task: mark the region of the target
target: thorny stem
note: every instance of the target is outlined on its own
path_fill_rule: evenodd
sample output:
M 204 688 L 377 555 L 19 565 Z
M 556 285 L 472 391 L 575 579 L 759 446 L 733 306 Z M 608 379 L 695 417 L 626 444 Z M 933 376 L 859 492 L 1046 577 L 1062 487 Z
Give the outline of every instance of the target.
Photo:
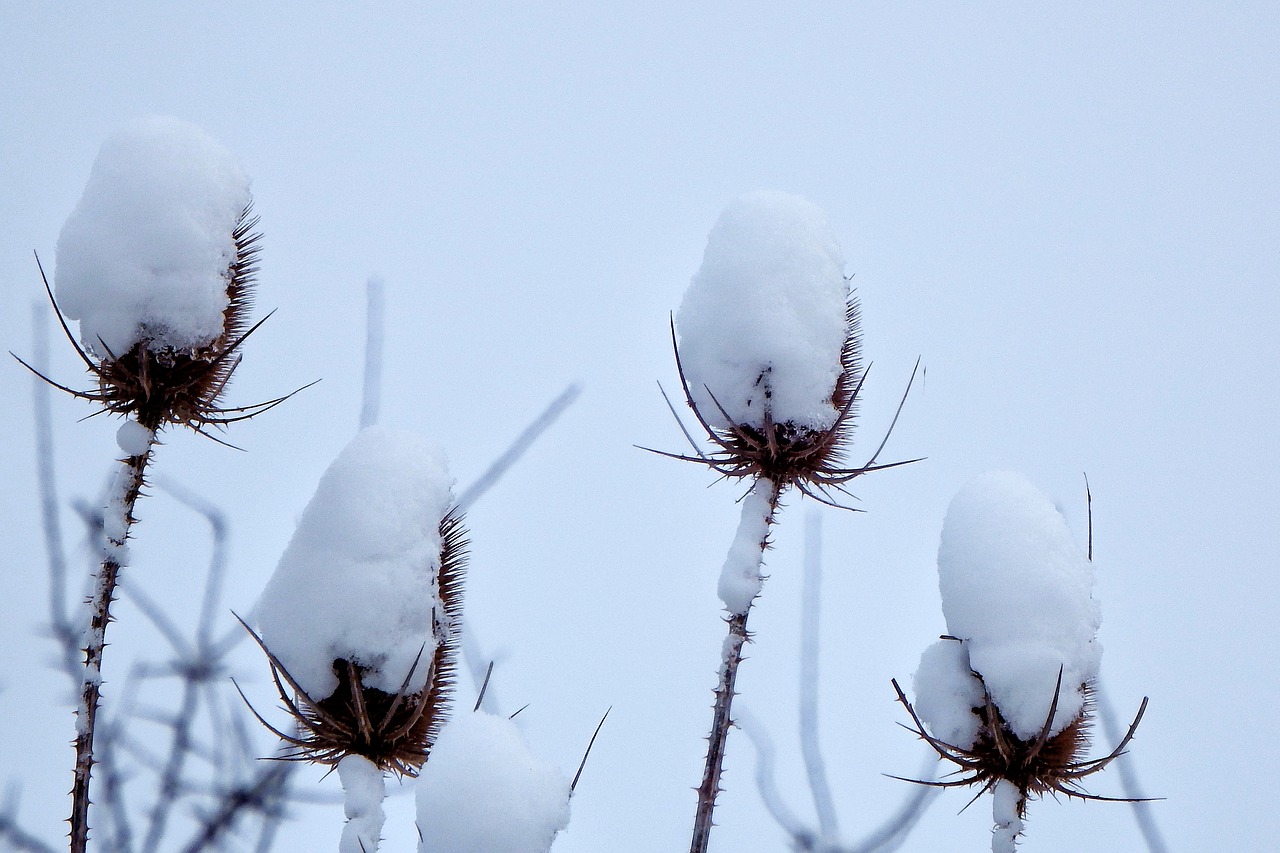
M 85 637 L 83 678 L 78 709 L 75 744 L 76 756 L 72 797 L 70 853 L 85 853 L 88 841 L 91 770 L 94 763 L 94 739 L 101 684 L 101 672 L 107 626 L 111 620 L 109 609 L 114 596 L 120 570 L 127 563 L 126 546 L 129 530 L 134 522 L 133 509 L 144 481 L 144 473 L 155 442 L 155 432 L 151 431 L 142 454 L 124 459 L 108 500 L 103 558 L 90 603 L 90 621 Z
M 706 853 L 713 824 L 713 814 L 720 785 L 728 731 L 733 724 L 731 713 L 738 668 L 742 658 L 743 647 L 749 640 L 747 621 L 751 605 L 749 601 L 741 611 L 732 613 L 727 620 L 728 632 L 713 705 L 713 715 L 702 782 L 697 790 L 697 803 L 691 853 Z M 756 482 L 752 492 L 743 501 L 743 512 L 740 529 L 749 525 L 758 526 L 762 533 L 758 539 L 759 553 L 756 557 L 757 572 L 763 560 L 763 552 L 768 546 L 768 532 L 773 524 L 784 484 L 762 479 Z M 762 519 L 753 515 L 759 511 L 759 503 L 753 499 L 763 489 L 768 496 Z

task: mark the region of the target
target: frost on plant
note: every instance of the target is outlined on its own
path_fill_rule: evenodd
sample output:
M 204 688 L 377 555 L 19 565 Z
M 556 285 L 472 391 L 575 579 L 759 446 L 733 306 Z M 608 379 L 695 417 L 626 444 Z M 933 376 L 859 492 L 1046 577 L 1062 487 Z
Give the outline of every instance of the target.
M 418 853 L 547 853 L 557 833 L 568 825 L 570 784 L 557 769 L 532 755 L 514 723 L 507 718 L 478 712 L 457 714 L 444 729 L 417 783 L 418 826 L 422 839 Z
M 461 523 L 452 513 L 452 482 L 439 455 L 412 434 L 373 426 L 361 431 L 326 471 L 258 605 L 260 641 L 268 653 L 284 701 L 299 722 L 299 734 L 282 736 L 296 747 L 296 758 L 334 764 L 348 754 L 363 755 L 382 769 L 413 775 L 426 759 L 451 695 L 459 627 L 465 544 Z
M 1056 793 L 1088 799 L 1109 799 L 1086 793 L 1080 781 L 1116 759 L 1132 738 L 1146 705 L 1145 699 L 1124 740 L 1107 757 L 1088 759 L 1092 683 L 1097 677 L 1101 650 L 1096 638 L 1099 621 L 1092 562 L 1078 548 L 1064 520 L 1048 498 L 1018 474 L 994 473 L 977 477 L 953 499 L 945 519 L 938 558 L 939 580 L 948 634 L 925 651 L 914 680 L 916 701 L 913 706 L 893 683 L 919 734 L 943 757 L 960 767 L 959 776 L 930 784 L 945 787 L 973 785 L 995 792 L 993 850 L 1012 850 L 1022 827 L 1028 796 Z

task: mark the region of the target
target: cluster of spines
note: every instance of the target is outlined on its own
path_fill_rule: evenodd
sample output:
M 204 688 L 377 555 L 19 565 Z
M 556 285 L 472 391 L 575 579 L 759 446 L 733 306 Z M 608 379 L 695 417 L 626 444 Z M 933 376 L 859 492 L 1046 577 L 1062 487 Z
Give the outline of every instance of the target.
M 970 710 L 979 720 L 978 732 L 972 746 L 962 747 L 935 738 L 929 733 L 896 681 L 892 682 L 899 701 L 911 717 L 913 725 L 907 727 L 930 745 L 940 757 L 958 768 L 955 777 L 932 781 L 914 779 L 904 780 L 937 787 L 980 786 L 974 800 L 1005 779 L 1020 792 L 1019 817 L 1024 817 L 1027 797 L 1055 794 L 1090 800 L 1132 802 L 1141 801 L 1130 798 L 1112 798 L 1089 793 L 1080 784 L 1082 780 L 1100 771 L 1125 752 L 1145 712 L 1148 703 L 1145 697 L 1125 736 L 1111 753 L 1099 758 L 1087 759 L 1093 707 L 1093 687 L 1088 683 L 1081 685 L 1084 701 L 1076 717 L 1058 732 L 1051 734 L 1062 686 L 1062 672 L 1060 668 L 1047 716 L 1037 736 L 1026 741 L 1014 733 L 983 684 L 983 704 Z M 980 674 L 972 671 L 972 676 L 983 682 Z

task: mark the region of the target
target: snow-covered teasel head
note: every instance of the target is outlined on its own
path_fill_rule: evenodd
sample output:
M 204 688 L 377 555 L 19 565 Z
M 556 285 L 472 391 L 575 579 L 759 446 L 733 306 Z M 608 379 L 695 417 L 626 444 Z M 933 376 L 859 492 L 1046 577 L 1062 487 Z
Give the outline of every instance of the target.
M 216 404 L 238 362 L 237 348 L 246 335 L 259 243 L 247 176 L 226 148 L 193 125 L 173 118 L 152 117 L 129 124 L 103 144 L 80 201 L 65 223 L 58 241 L 55 279 L 59 312 L 80 323 L 80 353 L 99 384 L 94 392 L 72 392 L 99 403 L 108 411 L 129 415 L 152 431 L 168 422 L 199 427 L 236 420 L 258 408 L 223 410 Z
M 757 192 L 740 197 L 726 208 L 710 232 L 702 264 L 694 276 L 674 321 L 677 361 L 688 402 L 717 448 L 707 461 L 727 476 L 762 476 L 781 484 L 830 484 L 840 476 L 839 461 L 852 424 L 861 377 L 858 307 L 845 278 L 843 253 L 823 212 L 807 200 L 781 192 Z
M 361 754 L 382 768 L 412 774 L 424 761 L 443 718 L 452 688 L 459 628 L 465 547 L 463 527 L 453 513 L 452 481 L 438 453 L 411 433 L 370 426 L 359 433 L 326 471 L 258 605 L 258 624 L 274 672 L 292 688 L 292 697 L 282 689 L 282 698 L 300 722 L 300 737 L 290 739 L 302 758 L 332 764 L 347 754 Z
M 418 853 L 547 853 L 557 834 L 569 824 L 571 784 L 556 768 L 532 755 L 514 723 L 508 718 L 477 712 L 457 714 L 442 731 L 431 761 L 423 769 L 416 785 L 418 824 L 421 840 Z
M 939 583 L 948 634 L 963 639 L 972 669 L 982 676 L 986 689 L 1014 734 L 1023 739 L 1034 739 L 1044 724 L 1060 668 L 1063 682 L 1049 734 L 1057 734 L 1083 712 L 1086 686 L 1097 677 L 1101 650 L 1096 638 L 1101 616 L 1093 595 L 1094 571 L 1053 502 L 1020 474 L 996 472 L 979 475 L 953 498 L 944 521 L 938 557 Z
M 1110 799 L 1089 794 L 1079 785 L 1082 779 L 1104 768 L 1127 747 L 1146 708 L 1145 699 L 1125 738 L 1110 755 L 1085 760 L 1089 739 L 1092 682 L 1097 678 L 1101 650 L 1095 636 L 1099 625 L 1092 563 L 1080 549 L 1054 503 L 1019 474 L 991 473 L 978 476 L 957 494 L 946 513 L 938 556 L 940 587 L 948 634 L 926 650 L 914 678 L 914 706 L 894 681 L 898 697 L 915 723 L 915 731 L 941 755 L 961 767 L 961 776 L 930 784 L 945 787 L 979 784 L 986 791 L 1008 782 L 1020 793 L 1017 818 L 1023 817 L 1027 796 L 1054 792 L 1089 799 Z

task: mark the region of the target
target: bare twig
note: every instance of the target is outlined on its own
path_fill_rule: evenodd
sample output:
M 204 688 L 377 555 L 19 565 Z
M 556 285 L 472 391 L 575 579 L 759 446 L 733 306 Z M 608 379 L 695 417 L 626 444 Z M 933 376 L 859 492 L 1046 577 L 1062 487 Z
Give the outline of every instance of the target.
M 385 282 L 380 276 L 371 276 L 366 284 L 367 316 L 362 404 L 360 418 L 360 427 L 364 428 L 376 424 L 379 419 L 381 394 L 382 362 L 385 319 Z
M 534 421 L 529 424 L 503 453 L 462 493 L 457 503 L 458 511 L 465 512 L 499 480 L 502 476 L 578 397 L 582 390 L 580 384 L 574 383 L 568 386 L 553 400 Z
M 1167 853 L 1168 847 L 1157 824 L 1149 801 L 1144 795 L 1134 765 L 1132 754 L 1125 753 L 1118 760 L 1119 774 L 1124 796 L 1129 802 L 1136 823 L 1150 853 Z M 1107 694 L 1100 681 L 1095 686 L 1094 698 L 1103 729 L 1108 741 L 1115 743 L 1121 739 L 1120 724 Z
M 805 552 L 800 633 L 799 730 L 801 750 L 817 817 L 820 840 L 827 844 L 836 842 L 839 836 L 836 812 L 829 785 L 818 735 L 819 638 L 821 584 L 821 515 L 815 510 L 810 510 L 806 517 Z
M 81 630 L 75 626 L 67 611 L 67 564 L 63 543 L 57 490 L 50 387 L 38 376 L 32 376 L 36 463 L 42 523 L 50 583 L 49 588 L 50 630 L 61 651 L 62 667 L 76 683 L 80 677 L 80 663 L 77 659 Z M 34 363 L 41 372 L 49 373 L 49 346 L 47 325 L 44 321 L 47 309 L 41 301 L 33 304 L 32 321 Z
M 899 809 L 879 827 L 863 839 L 848 848 L 848 853 L 892 853 L 904 843 L 927 809 L 941 792 L 941 788 L 925 785 L 918 785 L 910 787 Z M 930 751 L 916 777 L 922 779 L 936 779 L 940 760 Z
M 789 808 L 777 788 L 775 769 L 775 747 L 767 732 L 746 709 L 740 709 L 737 722 L 755 748 L 756 752 L 756 787 L 762 802 L 772 818 L 790 838 L 793 846 L 802 851 L 812 850 L 815 840 L 812 831 Z

